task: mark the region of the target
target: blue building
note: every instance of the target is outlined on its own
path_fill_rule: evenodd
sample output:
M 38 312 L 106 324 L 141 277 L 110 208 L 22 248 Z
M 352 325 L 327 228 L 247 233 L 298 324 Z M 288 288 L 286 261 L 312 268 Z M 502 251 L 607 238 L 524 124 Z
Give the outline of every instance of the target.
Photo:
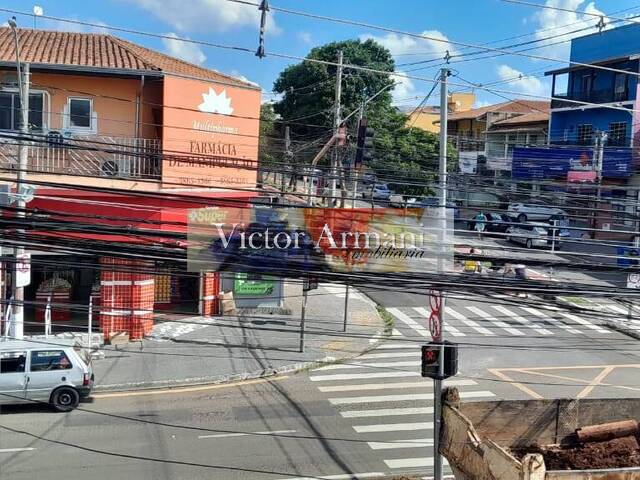
M 603 67 L 635 73 L 639 73 L 640 43 L 640 25 L 633 24 L 573 39 L 571 43 L 570 59 L 572 66 L 546 73 L 552 76 L 552 99 L 549 132 L 549 143 L 557 145 L 588 146 L 594 145 L 596 135 L 600 132 L 607 132 L 606 146 L 617 147 L 633 147 L 640 126 L 634 117 L 638 85 L 637 76 L 617 71 L 603 69 Z M 576 63 L 597 65 L 599 68 L 588 67 L 574 64 Z

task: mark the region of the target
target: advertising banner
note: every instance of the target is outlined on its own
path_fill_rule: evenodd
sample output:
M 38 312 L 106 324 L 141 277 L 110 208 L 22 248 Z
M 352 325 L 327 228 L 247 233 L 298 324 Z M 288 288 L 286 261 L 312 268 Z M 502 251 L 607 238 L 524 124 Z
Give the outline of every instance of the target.
M 191 186 L 256 188 L 260 102 L 260 89 L 234 87 L 216 83 L 167 76 L 164 80 L 163 139 L 163 159 L 162 172 L 163 188 Z
M 281 276 L 304 276 L 312 272 L 430 272 L 451 271 L 453 259 L 453 208 L 369 209 L 290 207 L 211 207 L 190 210 L 188 225 L 188 267 L 190 271 L 221 271 L 265 273 Z M 250 288 L 263 288 L 258 285 Z

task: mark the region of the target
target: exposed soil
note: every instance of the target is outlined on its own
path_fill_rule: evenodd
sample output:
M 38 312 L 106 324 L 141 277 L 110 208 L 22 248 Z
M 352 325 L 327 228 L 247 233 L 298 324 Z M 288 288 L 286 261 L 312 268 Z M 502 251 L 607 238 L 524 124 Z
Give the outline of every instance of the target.
M 513 455 L 521 459 L 526 453 L 539 453 L 543 455 L 547 470 L 578 470 L 612 468 L 640 467 L 640 447 L 635 437 L 629 436 L 608 441 L 588 443 L 563 447 L 555 446 L 542 447 L 537 445 L 512 450 Z

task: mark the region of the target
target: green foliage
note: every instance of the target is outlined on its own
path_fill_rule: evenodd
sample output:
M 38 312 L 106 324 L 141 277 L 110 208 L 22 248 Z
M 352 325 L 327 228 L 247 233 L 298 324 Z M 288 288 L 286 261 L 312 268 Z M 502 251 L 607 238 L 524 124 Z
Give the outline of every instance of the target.
M 428 188 L 401 184 L 405 180 L 423 183 L 433 180 L 438 168 L 438 135 L 406 126 L 407 117 L 391 104 L 392 98 L 389 89 L 367 104 L 365 115 L 369 126 L 375 129 L 373 158 L 369 167 L 374 170 L 382 181 L 394 178 L 401 179 L 397 184 L 388 181 L 394 190 L 402 194 L 427 195 L 432 193 Z M 304 61 L 285 68 L 274 83 L 274 91 L 282 94 L 282 99 L 274 104 L 273 111 L 290 124 L 292 137 L 311 140 L 329 133 L 333 125 L 336 66 Z M 393 58 L 388 50 L 372 40 L 347 40 L 332 43 L 312 49 L 306 58 L 336 63 L 339 50 L 343 51 L 344 63 L 364 66 L 393 73 L 395 67 Z M 343 76 L 341 102 L 343 118 L 360 107 L 364 101 L 384 88 L 392 85 L 394 81 L 390 75 L 346 68 Z M 347 127 L 355 139 L 357 121 L 355 114 Z M 297 157 L 298 161 L 306 161 L 317 152 L 317 148 L 308 150 L 307 158 Z M 352 144 L 351 155 L 355 151 Z
M 276 138 L 280 136 L 278 125 L 275 121 L 277 116 L 271 103 L 265 103 L 261 105 L 260 122 L 260 137 L 258 154 L 259 164 L 262 168 L 268 168 L 273 166 L 276 162 L 280 161 L 281 156 L 279 152 L 281 148 Z

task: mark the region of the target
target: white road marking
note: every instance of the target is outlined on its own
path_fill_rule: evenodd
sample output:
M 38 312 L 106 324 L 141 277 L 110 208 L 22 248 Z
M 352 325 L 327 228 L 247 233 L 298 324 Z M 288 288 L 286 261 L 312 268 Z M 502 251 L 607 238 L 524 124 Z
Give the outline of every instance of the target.
M 387 308 L 387 311 L 403 322 L 415 331 L 420 335 L 426 337 L 431 337 L 431 334 L 428 329 L 422 326 L 415 321 L 410 317 L 401 311 L 397 308 Z
M 243 433 L 240 432 L 236 433 L 228 433 L 220 434 L 206 435 L 198 436 L 199 439 L 221 438 L 236 437 L 246 436 L 253 435 L 266 435 L 275 434 L 296 433 L 296 430 L 276 430 L 272 431 L 259 431 Z
M 418 422 L 416 423 L 402 423 L 382 424 L 366 425 L 352 426 L 357 433 L 370 433 L 383 432 L 404 431 L 427 430 L 433 429 L 433 422 Z
M 385 358 L 407 357 L 411 357 L 420 356 L 420 350 L 417 349 L 411 352 L 402 352 L 380 353 L 376 353 L 366 354 L 359 357 L 356 359 L 359 360 Z
M 610 304 L 608 304 L 607 303 L 606 308 L 615 313 L 626 315 L 628 314 L 628 311 L 618 306 Z
M 518 336 L 525 335 L 524 333 L 510 326 L 505 322 L 498 320 L 493 316 L 477 307 L 473 306 L 467 306 L 466 308 L 478 316 L 485 319 L 494 325 L 505 330 L 510 334 Z
M 329 398 L 329 402 L 335 405 L 344 405 L 358 403 L 373 403 L 395 401 L 429 400 L 433 400 L 433 393 L 428 393 L 424 394 L 409 394 L 387 395 L 375 396 L 349 397 Z M 491 391 L 465 391 L 463 392 L 459 392 L 460 398 L 483 398 L 496 396 Z
M 425 448 L 433 446 L 433 439 L 424 438 L 422 439 L 398 440 L 390 442 L 367 442 L 368 446 L 373 450 L 397 449 L 410 448 Z
M 421 457 L 416 458 L 409 458 L 393 460 L 384 460 L 388 467 L 394 469 L 405 468 L 428 467 L 433 467 L 433 458 Z
M 406 342 L 404 343 L 395 343 L 383 344 L 375 347 L 376 350 L 381 349 L 405 349 L 409 348 L 414 349 L 419 352 L 420 350 L 420 344 L 413 342 Z
M 325 476 L 301 477 L 288 477 L 279 480 L 319 480 L 317 479 L 326 480 L 357 480 L 373 478 L 378 478 L 384 476 L 384 473 L 378 472 L 370 472 L 366 473 L 358 473 L 344 474 Z
M 453 336 L 465 336 L 466 334 L 462 332 L 455 327 L 449 323 L 448 324 L 445 320 L 444 325 L 445 332 L 449 333 Z M 430 311 L 423 307 L 414 307 L 414 310 L 419 314 L 423 316 L 428 319 L 430 315 Z
M 499 305 L 493 305 L 492 307 L 496 310 L 502 313 L 508 317 L 513 319 L 517 321 L 527 328 L 530 328 L 543 335 L 551 335 L 554 333 L 549 330 L 541 327 L 537 327 L 529 320 L 523 317 L 516 314 L 511 310 Z
M 402 367 L 419 366 L 421 361 L 402 361 L 400 362 L 390 362 L 368 363 L 339 364 L 322 367 L 318 370 L 322 371 L 339 370 L 359 368 L 385 368 Z
M 356 380 L 379 378 L 415 377 L 421 376 L 421 372 L 396 371 L 394 372 L 379 372 L 355 374 L 344 374 L 322 375 L 309 377 L 311 381 L 333 381 Z
M 448 314 L 464 323 L 478 332 L 484 335 L 490 336 L 494 336 L 494 333 L 484 327 L 481 326 L 476 322 L 467 318 L 465 315 L 461 314 L 454 310 L 450 307 L 445 307 L 445 312 Z
M 583 325 L 587 328 L 597 331 L 599 333 L 612 333 L 608 330 L 606 330 L 574 314 L 569 313 L 565 312 L 560 312 L 561 315 L 579 324 Z
M 415 408 L 400 408 L 378 409 L 369 410 L 347 411 L 340 412 L 340 415 L 345 418 L 375 417 L 382 416 L 395 416 L 419 414 L 429 414 L 433 413 L 433 407 L 417 407 Z
M 19 448 L 12 448 L 0 449 L 0 453 L 12 453 L 17 452 L 32 451 L 37 449 L 33 447 L 21 447 Z
M 353 391 L 364 390 L 402 389 L 405 388 L 426 388 L 431 389 L 433 385 L 431 381 L 422 381 L 418 382 L 383 383 L 367 384 L 341 385 L 318 387 L 320 391 L 324 393 Z M 478 384 L 472 380 L 448 380 L 443 384 L 446 386 L 468 386 Z
M 548 315 L 541 311 L 531 307 L 520 307 L 525 311 L 533 315 L 552 323 L 559 328 L 566 330 L 571 333 L 576 334 L 581 334 L 581 332 L 568 325 L 561 321 L 549 315 Z

